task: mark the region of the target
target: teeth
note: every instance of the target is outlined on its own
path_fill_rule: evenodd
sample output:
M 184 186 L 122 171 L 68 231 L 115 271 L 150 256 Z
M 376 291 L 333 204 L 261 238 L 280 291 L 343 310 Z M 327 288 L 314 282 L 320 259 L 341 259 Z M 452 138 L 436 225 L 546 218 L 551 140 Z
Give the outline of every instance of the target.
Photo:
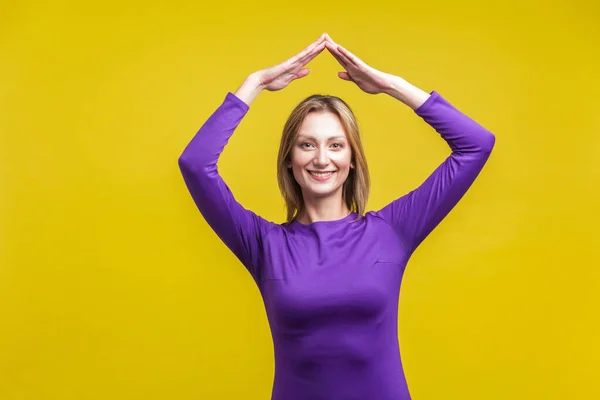
M 314 171 L 309 171 L 310 174 L 317 177 L 326 177 L 330 176 L 333 172 L 322 173 L 312 172 Z

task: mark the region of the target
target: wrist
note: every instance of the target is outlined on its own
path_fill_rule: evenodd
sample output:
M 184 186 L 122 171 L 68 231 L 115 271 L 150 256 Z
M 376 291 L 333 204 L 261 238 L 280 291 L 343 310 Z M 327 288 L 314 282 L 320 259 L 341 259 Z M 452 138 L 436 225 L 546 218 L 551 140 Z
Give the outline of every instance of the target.
M 264 88 L 257 76 L 251 73 L 245 80 L 235 93 L 235 95 L 243 101 L 249 106 L 260 93 Z
M 391 76 L 388 87 L 385 93 L 400 101 L 414 110 L 426 101 L 430 95 L 426 92 L 418 88 L 407 81 L 397 76 Z

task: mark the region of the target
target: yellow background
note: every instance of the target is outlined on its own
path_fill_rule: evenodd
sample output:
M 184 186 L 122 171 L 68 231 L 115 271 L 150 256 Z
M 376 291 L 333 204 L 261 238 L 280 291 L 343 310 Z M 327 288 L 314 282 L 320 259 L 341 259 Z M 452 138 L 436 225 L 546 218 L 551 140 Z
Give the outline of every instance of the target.
M 435 90 L 498 136 L 488 165 L 462 202 L 420 247 L 407 267 L 400 297 L 399 334 L 407 380 L 414 399 L 600 399 L 599 261 L 598 206 L 600 202 L 599 32 L 600 8 L 594 1 L 517 2 L 444 1 L 416 2 L 306 2 L 210 2 L 210 7 L 199 2 L 2 2 L 0 9 L 0 399 L 269 399 L 274 368 L 270 334 L 260 295 L 248 273 L 204 222 L 187 192 L 177 166 L 177 157 L 202 123 L 249 73 L 278 63 L 298 52 L 325 31 L 373 67 L 401 76 L 425 90 Z M 338 64 L 326 51 L 309 65 L 313 73 L 280 92 L 260 94 L 219 161 L 221 173 L 241 203 L 269 220 L 281 222 L 286 214 L 276 183 L 275 162 L 283 122 L 296 103 L 311 93 L 335 94 L 350 102 L 360 121 L 373 182 L 368 209 L 377 209 L 419 184 L 449 154 L 445 143 L 408 108 L 390 97 L 368 95 L 337 77 Z

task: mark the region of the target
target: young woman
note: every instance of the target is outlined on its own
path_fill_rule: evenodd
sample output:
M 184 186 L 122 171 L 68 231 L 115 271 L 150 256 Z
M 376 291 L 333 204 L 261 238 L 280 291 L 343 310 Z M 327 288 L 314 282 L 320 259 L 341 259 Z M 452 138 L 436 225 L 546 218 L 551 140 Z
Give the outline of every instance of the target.
M 234 94 L 228 93 L 220 106 L 203 125 L 179 158 L 179 165 L 186 184 L 199 210 L 213 230 L 250 272 L 260 290 L 265 305 L 274 344 L 275 370 L 272 400 L 342 399 L 410 400 L 400 355 L 397 326 L 399 292 L 405 266 L 416 248 L 450 211 L 467 191 L 487 161 L 495 142 L 494 135 L 456 109 L 436 92 L 426 93 L 401 78 L 372 68 L 324 34 L 299 54 L 280 64 L 251 74 Z M 346 71 L 338 73 L 339 78 L 352 82 L 368 94 L 385 93 L 410 107 L 447 142 L 452 152 L 417 189 L 392 201 L 380 210 L 365 212 L 369 188 L 369 175 L 355 117 L 347 104 L 337 97 L 316 95 L 307 98 L 293 110 L 284 128 L 277 163 L 278 182 L 287 206 L 287 221 L 281 224 L 268 221 L 240 205 L 218 173 L 217 161 L 228 140 L 247 112 L 252 101 L 262 90 L 277 91 L 310 72 L 304 66 L 326 48 Z

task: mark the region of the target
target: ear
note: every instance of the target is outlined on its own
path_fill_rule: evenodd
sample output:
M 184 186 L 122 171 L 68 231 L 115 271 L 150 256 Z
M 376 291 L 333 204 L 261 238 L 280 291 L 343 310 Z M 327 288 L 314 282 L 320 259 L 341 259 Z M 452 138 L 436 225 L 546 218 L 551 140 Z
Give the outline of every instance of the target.
M 286 164 L 287 168 L 291 168 L 292 166 L 290 161 L 289 160 Z

